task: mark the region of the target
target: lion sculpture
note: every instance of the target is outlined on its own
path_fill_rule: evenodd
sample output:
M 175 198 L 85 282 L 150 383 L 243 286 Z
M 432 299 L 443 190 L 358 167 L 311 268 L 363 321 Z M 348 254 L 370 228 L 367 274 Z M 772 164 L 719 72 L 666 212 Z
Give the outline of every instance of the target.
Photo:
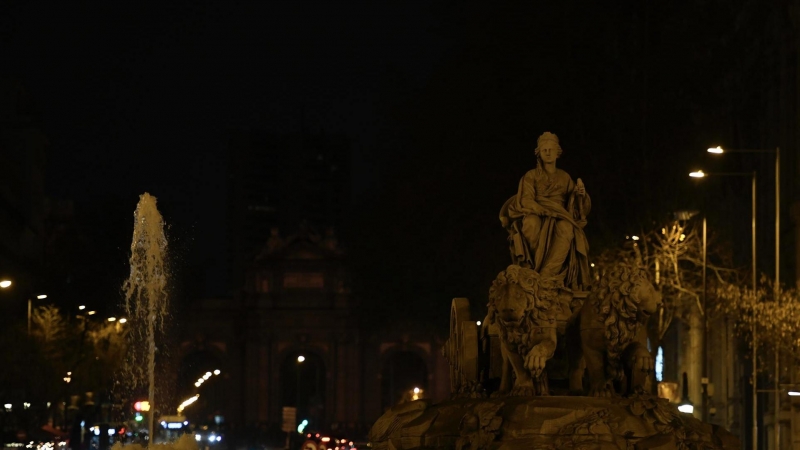
M 570 318 L 566 332 L 570 369 L 570 391 L 582 394 L 584 367 L 588 373 L 589 396 L 608 397 L 618 394 L 630 394 L 642 390 L 648 390 L 654 368 L 654 361 L 647 347 L 647 332 L 646 327 L 649 317 L 657 311 L 661 303 L 661 295 L 649 281 L 645 271 L 622 263 L 604 276 L 593 289 L 582 307 Z
M 547 375 L 544 370 L 546 363 L 553 355 L 556 348 L 557 339 L 556 320 L 551 307 L 556 300 L 558 290 L 556 281 L 544 281 L 534 270 L 511 264 L 505 271 L 500 272 L 490 288 L 486 325 L 499 329 L 500 345 L 503 362 L 501 380 L 497 395 L 548 395 Z

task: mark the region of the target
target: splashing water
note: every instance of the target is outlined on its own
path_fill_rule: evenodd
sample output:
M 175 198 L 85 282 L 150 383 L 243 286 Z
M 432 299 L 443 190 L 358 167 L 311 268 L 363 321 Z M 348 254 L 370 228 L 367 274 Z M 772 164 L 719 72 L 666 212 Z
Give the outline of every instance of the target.
M 152 411 L 149 415 L 148 434 L 151 444 L 154 437 L 156 332 L 162 332 L 168 309 L 167 281 L 169 276 L 165 262 L 167 246 L 162 217 L 156 206 L 156 198 L 146 193 L 141 195 L 134 216 L 134 227 L 131 245 L 130 276 L 123 286 L 125 297 L 125 311 L 129 318 L 133 350 L 128 358 L 126 371 L 133 388 L 148 385 L 148 399 Z M 145 343 L 146 352 L 137 351 L 137 343 Z

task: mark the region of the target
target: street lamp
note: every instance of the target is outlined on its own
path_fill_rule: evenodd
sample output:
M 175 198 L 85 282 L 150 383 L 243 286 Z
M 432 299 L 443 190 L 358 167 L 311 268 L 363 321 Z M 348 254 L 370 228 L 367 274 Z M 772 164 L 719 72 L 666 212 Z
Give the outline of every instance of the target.
M 751 176 L 751 230 L 752 288 L 755 293 L 757 286 L 757 269 L 756 256 L 757 252 L 756 227 L 757 172 L 705 172 L 701 169 L 689 174 L 692 178 L 705 178 L 709 176 Z M 706 220 L 704 216 L 703 223 L 703 295 L 704 319 L 703 376 L 704 385 L 703 404 L 703 420 L 708 421 L 708 400 L 707 395 L 708 373 L 708 359 L 707 354 L 708 326 L 707 315 L 705 310 L 706 300 L 706 272 L 707 268 L 706 255 L 707 250 L 706 229 Z M 753 396 L 754 428 L 755 424 L 757 402 L 755 368 L 757 353 L 757 333 L 754 325 L 752 337 L 753 341 L 752 355 L 754 367 L 753 384 Z M 713 153 L 721 153 L 721 149 L 717 152 L 715 148 L 708 150 Z M 757 433 L 755 427 L 753 433 Z
M 29 337 L 31 334 L 31 327 L 32 305 L 32 299 L 28 297 L 27 304 L 27 333 Z M 40 300 L 48 298 L 46 297 L 48 296 L 44 294 L 40 294 L 35 297 Z
M 780 148 L 770 149 L 743 149 L 725 150 L 720 146 L 706 149 L 711 154 L 736 153 L 773 153 L 775 156 L 775 270 L 774 293 L 776 303 L 779 298 L 778 292 L 780 284 Z M 780 409 L 780 397 L 776 393 L 775 398 L 775 441 L 778 446 L 780 442 L 780 423 L 778 419 L 778 413 Z M 754 423 L 753 434 L 753 448 L 757 450 L 756 423 L 756 404 L 754 401 L 753 410 Z M 775 376 L 776 384 L 778 384 L 780 375 L 779 370 L 779 353 L 776 348 L 775 355 Z M 755 388 L 755 371 L 754 373 L 754 391 L 753 396 L 756 397 Z M 755 293 L 756 288 L 754 283 L 753 288 Z
M 693 404 L 689 398 L 688 391 L 688 377 L 686 371 L 683 374 L 682 398 L 678 406 L 678 410 L 683 413 L 688 414 L 693 414 L 694 409 Z
M 1 280 L 0 281 L 0 288 L 4 288 L 3 289 L 10 287 L 13 284 L 11 280 L 5 279 Z

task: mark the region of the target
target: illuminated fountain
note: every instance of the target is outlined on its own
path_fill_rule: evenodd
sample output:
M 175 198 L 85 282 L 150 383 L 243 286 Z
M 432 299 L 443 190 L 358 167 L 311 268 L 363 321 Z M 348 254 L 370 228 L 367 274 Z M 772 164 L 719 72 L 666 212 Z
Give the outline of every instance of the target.
M 163 219 L 156 206 L 156 198 L 146 193 L 141 196 L 134 214 L 134 227 L 131 245 L 130 276 L 123 286 L 125 294 L 125 309 L 131 323 L 130 334 L 131 351 L 127 360 L 125 371 L 132 388 L 148 386 L 148 403 L 155 406 L 155 373 L 156 333 L 162 333 L 168 310 L 168 295 L 167 291 L 168 273 L 166 262 L 167 241 L 165 236 Z M 154 408 L 153 413 L 149 414 L 148 429 L 148 436 L 152 444 L 154 434 Z

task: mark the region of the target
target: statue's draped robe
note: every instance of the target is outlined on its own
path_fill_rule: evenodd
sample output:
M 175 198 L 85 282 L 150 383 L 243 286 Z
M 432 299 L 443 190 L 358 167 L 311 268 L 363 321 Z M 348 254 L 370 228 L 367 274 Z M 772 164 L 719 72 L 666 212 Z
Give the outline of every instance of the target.
M 589 195 L 578 196 L 575 192 L 576 185 L 567 173 L 558 168 L 554 174 L 548 174 L 538 167 L 527 172 L 520 181 L 517 194 L 509 199 L 502 207 L 500 214 L 501 223 L 510 233 L 512 256 L 515 264 L 525 263 L 544 276 L 552 276 L 562 280 L 565 286 L 575 289 L 588 286 L 590 282 L 588 259 L 588 242 L 583 231 L 591 206 Z M 557 265 L 556 273 L 542 273 L 543 268 L 552 266 Z M 541 215 L 544 210 L 550 215 Z

